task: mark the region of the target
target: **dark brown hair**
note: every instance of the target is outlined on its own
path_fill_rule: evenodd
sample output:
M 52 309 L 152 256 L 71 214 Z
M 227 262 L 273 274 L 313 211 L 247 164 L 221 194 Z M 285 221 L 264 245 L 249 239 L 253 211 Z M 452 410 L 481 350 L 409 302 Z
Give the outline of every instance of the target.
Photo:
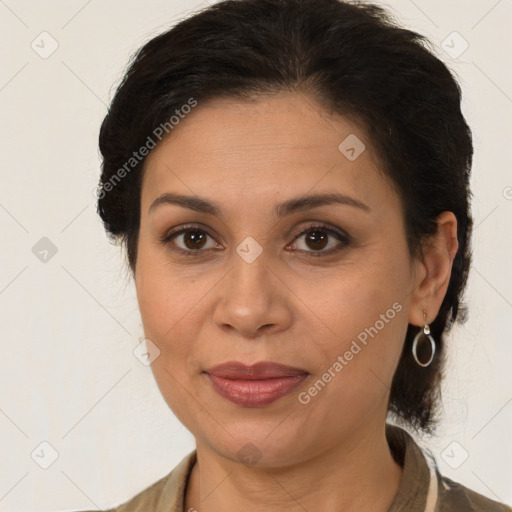
M 401 197 L 410 256 L 422 258 L 421 246 L 437 230 L 436 217 L 443 211 L 452 211 L 457 219 L 459 249 L 454 261 L 448 289 L 437 317 L 430 325 L 437 349 L 433 363 L 425 368 L 418 366 L 411 356 L 411 343 L 419 328 L 409 324 L 403 350 L 392 384 L 389 411 L 413 427 L 429 432 L 434 431 L 444 359 L 444 334 L 456 319 L 463 321 L 459 308 L 470 264 L 471 224 L 469 178 L 473 151 L 471 133 L 461 112 L 461 91 L 451 72 L 432 52 L 424 36 L 401 27 L 381 8 L 375 5 L 335 0 L 226 0 L 198 12 L 145 44 L 133 57 L 101 127 L 99 142 L 103 162 L 98 199 L 98 212 L 112 241 L 126 244 L 128 260 L 133 276 L 135 272 L 140 216 L 140 198 L 145 158 L 126 164 L 162 125 L 172 137 L 170 118 L 193 98 L 199 106 L 207 100 L 223 97 L 239 99 L 286 90 L 306 92 L 325 108 L 360 122 L 381 160 L 382 170 L 391 180 Z

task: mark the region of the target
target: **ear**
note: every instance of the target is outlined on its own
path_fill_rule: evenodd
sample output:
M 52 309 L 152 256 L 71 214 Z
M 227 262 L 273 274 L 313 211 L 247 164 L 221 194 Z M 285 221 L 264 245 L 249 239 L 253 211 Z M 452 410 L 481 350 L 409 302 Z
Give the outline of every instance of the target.
M 423 245 L 423 261 L 415 260 L 415 273 L 416 279 L 411 301 L 411 308 L 409 314 L 409 324 L 423 326 L 425 322 L 423 311 L 425 311 L 427 323 L 431 323 L 436 318 L 448 288 L 453 262 L 459 246 L 457 236 L 457 219 L 452 212 L 444 211 L 437 218 L 437 233 Z

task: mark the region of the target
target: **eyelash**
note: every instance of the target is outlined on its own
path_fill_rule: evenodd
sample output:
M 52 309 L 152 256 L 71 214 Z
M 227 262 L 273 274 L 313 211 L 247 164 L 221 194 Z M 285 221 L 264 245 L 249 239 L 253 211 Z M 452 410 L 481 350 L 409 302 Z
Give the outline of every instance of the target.
M 303 252 L 305 257 L 315 257 L 328 256 L 341 250 L 342 248 L 351 244 L 351 239 L 348 235 L 331 228 L 328 225 L 320 223 L 311 223 L 305 227 L 302 231 L 295 236 L 293 242 L 314 229 L 320 230 L 336 238 L 341 242 L 342 247 L 337 246 L 326 251 L 319 250 L 317 251 L 306 251 L 298 250 Z M 204 233 L 209 237 L 213 238 L 206 230 L 197 225 L 191 224 L 183 227 L 177 231 L 167 233 L 163 236 L 159 238 L 159 242 L 163 245 L 168 245 L 171 240 L 178 236 L 191 231 L 198 231 Z M 172 248 L 171 250 L 188 257 L 198 257 L 203 255 L 201 254 L 215 249 L 186 250 L 179 248 Z

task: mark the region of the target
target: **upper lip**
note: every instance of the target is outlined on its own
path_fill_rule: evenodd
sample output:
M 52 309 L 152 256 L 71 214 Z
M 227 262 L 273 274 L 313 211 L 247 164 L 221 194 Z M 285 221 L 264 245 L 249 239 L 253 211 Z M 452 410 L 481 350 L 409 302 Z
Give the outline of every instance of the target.
M 229 379 L 236 379 L 251 380 L 287 377 L 302 375 L 309 372 L 302 369 L 272 362 L 259 362 L 253 365 L 249 366 L 236 361 L 230 361 L 209 368 L 205 370 L 207 374 Z

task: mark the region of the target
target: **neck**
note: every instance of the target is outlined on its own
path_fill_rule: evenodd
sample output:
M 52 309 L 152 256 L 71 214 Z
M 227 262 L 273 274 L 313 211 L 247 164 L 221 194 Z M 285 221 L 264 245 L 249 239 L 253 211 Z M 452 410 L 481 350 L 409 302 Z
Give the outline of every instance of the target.
M 197 461 L 192 470 L 185 494 L 185 510 L 208 512 L 220 510 L 227 512 L 246 510 L 258 512 L 321 510 L 325 512 L 371 510 L 375 512 L 387 512 L 398 491 L 402 469 L 393 459 L 385 435 L 385 428 L 369 430 L 362 435 L 360 430 L 350 438 L 324 452 L 293 466 L 283 466 L 276 468 L 248 467 L 240 462 L 225 458 L 212 451 L 203 443 L 197 443 Z

